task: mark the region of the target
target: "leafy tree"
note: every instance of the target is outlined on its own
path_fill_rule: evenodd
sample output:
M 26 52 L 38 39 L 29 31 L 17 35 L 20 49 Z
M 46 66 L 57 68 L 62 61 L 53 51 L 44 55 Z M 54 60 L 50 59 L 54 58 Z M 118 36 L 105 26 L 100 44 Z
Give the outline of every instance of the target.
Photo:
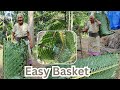
M 74 29 L 72 29 L 76 32 L 77 36 L 79 32 L 78 31 L 78 27 L 79 25 L 80 29 L 83 29 L 85 27 L 87 20 L 88 22 L 89 15 L 89 11 L 74 11 L 74 18 L 73 16 L 74 22 L 73 23 Z

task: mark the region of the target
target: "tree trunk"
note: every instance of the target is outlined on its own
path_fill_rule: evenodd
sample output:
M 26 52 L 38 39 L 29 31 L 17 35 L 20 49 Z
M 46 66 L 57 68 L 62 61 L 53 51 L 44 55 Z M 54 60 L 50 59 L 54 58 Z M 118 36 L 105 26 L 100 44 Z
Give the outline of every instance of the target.
M 71 22 L 70 18 L 71 20 L 70 15 L 70 11 L 68 11 L 68 32 L 70 29 L 70 20 Z
M 67 12 L 65 10 L 64 14 L 65 20 L 65 29 L 67 29 Z
M 71 11 L 71 32 L 73 29 L 73 11 Z
M 33 43 L 32 43 L 34 47 L 35 43 L 35 42 L 34 38 L 35 40 L 34 35 L 34 20 L 33 15 L 34 17 L 34 11 L 28 11 L 28 21 L 29 29 L 31 37 Z
M 71 31 L 73 28 L 73 11 L 69 11 L 68 15 L 69 15 L 68 21 L 69 19 L 68 26 L 68 31 Z

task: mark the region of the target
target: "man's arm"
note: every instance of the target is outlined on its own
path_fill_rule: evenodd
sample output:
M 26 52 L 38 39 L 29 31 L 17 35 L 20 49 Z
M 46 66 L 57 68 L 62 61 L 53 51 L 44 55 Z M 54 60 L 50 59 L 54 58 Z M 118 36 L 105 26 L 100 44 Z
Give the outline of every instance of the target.
M 83 32 L 88 32 L 89 27 L 88 22 L 85 27 L 82 31 Z
M 98 24 L 100 27 L 101 23 L 99 20 L 95 19 L 95 20 Z
M 15 38 L 15 32 L 12 32 L 12 40 L 16 39 Z
M 81 31 L 83 32 L 88 32 L 88 30 L 87 25 L 84 29 L 84 30 Z
M 16 25 L 14 25 L 12 32 L 12 41 L 14 41 L 15 37 Z

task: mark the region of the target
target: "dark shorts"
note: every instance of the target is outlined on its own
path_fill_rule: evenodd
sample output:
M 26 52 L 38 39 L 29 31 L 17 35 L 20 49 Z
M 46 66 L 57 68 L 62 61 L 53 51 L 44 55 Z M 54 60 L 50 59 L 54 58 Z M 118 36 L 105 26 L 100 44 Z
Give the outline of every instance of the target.
M 95 37 L 99 36 L 99 33 L 95 33 L 89 32 L 89 36 L 91 37 Z
M 25 36 L 23 37 L 17 37 L 15 38 L 18 42 L 22 39 L 26 40 L 27 42 L 28 38 L 29 37 Z

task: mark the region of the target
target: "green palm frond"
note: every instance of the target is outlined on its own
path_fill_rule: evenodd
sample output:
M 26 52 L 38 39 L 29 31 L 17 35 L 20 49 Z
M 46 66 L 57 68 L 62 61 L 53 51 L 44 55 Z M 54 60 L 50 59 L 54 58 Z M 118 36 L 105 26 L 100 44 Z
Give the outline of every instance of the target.
M 78 60 L 73 64 L 63 64 L 65 65 L 56 64 L 48 66 L 49 68 L 53 66 L 58 66 L 62 68 L 62 67 L 65 68 L 69 68 L 72 66 L 70 65 L 75 65 L 76 67 L 83 68 L 86 66 L 88 66 L 91 70 L 90 77 L 79 77 L 81 76 L 76 77 L 72 77 L 69 79 L 115 79 L 116 77 L 116 75 L 119 65 L 118 66 L 119 60 L 119 54 L 115 53 L 114 54 L 108 53 L 109 54 L 99 56 L 91 57 L 86 58 Z M 53 79 L 55 78 L 50 75 L 49 78 Z M 55 77 L 58 79 L 61 77 Z M 64 79 L 66 78 L 68 77 L 64 77 Z

